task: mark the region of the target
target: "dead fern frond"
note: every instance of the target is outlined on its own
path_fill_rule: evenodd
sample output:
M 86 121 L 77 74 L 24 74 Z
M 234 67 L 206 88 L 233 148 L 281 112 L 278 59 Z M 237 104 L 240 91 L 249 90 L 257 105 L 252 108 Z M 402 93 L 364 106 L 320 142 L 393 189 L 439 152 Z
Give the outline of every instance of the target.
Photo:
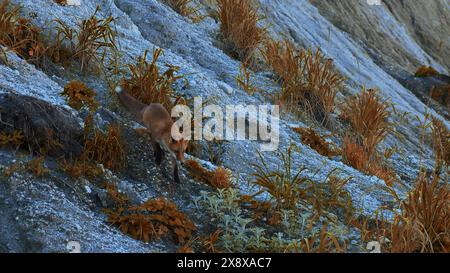
M 331 144 L 327 142 L 311 128 L 303 129 L 305 128 L 294 128 L 293 130 L 297 133 L 301 135 L 301 139 L 302 143 L 309 146 L 323 156 L 330 157 L 336 156 L 340 154 L 340 152 L 338 148 L 333 144 Z
M 127 199 L 123 194 L 119 193 L 115 187 L 106 188 L 110 196 L 114 196 L 113 200 L 117 200 L 114 208 L 104 210 L 108 217 L 108 222 L 116 226 L 125 234 L 131 235 L 134 239 L 141 240 L 148 242 L 154 239 L 158 239 L 171 234 L 177 243 L 184 245 L 191 237 L 196 228 L 193 222 L 183 213 L 178 210 L 175 204 L 163 198 L 151 199 L 142 204 L 135 206 L 129 204 Z
M 76 110 L 81 110 L 81 108 L 85 106 L 89 108 L 89 110 L 95 112 L 99 106 L 98 102 L 95 100 L 96 92 L 92 89 L 88 87 L 85 83 L 78 81 L 71 81 L 65 85 L 64 90 L 61 95 L 66 97 L 68 105 Z
M 420 77 L 422 78 L 435 76 L 439 74 L 433 67 L 429 66 L 422 66 L 418 68 L 415 74 L 415 77 Z
M 186 160 L 183 165 L 188 171 L 192 177 L 205 183 L 206 184 L 211 186 L 215 188 L 224 189 L 232 187 L 231 176 L 230 171 L 222 167 L 218 167 L 215 171 L 210 171 L 203 167 L 198 161 L 194 160 Z
M 15 130 L 11 133 L 7 133 L 1 132 L 0 135 L 0 146 L 3 146 L 8 145 L 17 147 L 23 144 L 25 140 L 25 137 L 22 131 L 16 130 Z
M 91 132 L 94 128 L 93 119 L 94 119 L 94 115 L 100 105 L 95 99 L 96 93 L 93 89 L 89 88 L 86 84 L 78 81 L 72 81 L 65 85 L 63 92 L 60 94 L 65 97 L 68 104 L 70 106 L 76 110 L 80 110 L 84 107 L 88 109 L 88 114 L 84 121 L 84 137 L 86 138 Z

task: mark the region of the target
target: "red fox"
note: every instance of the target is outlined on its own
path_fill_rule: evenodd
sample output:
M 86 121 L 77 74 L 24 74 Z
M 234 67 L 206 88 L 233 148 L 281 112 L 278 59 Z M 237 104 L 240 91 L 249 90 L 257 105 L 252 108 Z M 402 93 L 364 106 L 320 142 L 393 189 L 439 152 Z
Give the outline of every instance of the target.
M 176 183 L 180 183 L 177 160 L 183 162 L 184 160 L 184 154 L 187 148 L 188 141 L 183 139 L 182 135 L 172 135 L 172 127 L 174 123 L 169 113 L 163 105 L 155 103 L 148 105 L 142 103 L 136 99 L 127 92 L 119 87 L 115 89 L 121 102 L 132 114 L 137 122 L 146 127 L 146 131 L 150 135 L 152 144 L 154 151 L 155 161 L 157 165 L 161 164 L 164 154 L 164 150 L 169 153 L 171 157 L 174 179 Z

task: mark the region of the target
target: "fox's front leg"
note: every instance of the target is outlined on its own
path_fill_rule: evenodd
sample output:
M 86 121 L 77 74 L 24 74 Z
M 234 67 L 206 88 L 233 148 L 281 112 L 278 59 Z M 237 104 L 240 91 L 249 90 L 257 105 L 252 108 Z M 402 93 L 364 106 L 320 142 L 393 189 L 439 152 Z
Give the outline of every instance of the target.
M 174 181 L 178 184 L 182 183 L 180 181 L 179 174 L 178 163 L 176 157 L 173 155 L 171 155 L 172 164 L 173 170 Z
M 160 145 L 156 142 L 152 142 L 154 151 L 155 161 L 155 162 L 158 166 L 161 165 L 163 157 L 164 157 L 164 153 Z

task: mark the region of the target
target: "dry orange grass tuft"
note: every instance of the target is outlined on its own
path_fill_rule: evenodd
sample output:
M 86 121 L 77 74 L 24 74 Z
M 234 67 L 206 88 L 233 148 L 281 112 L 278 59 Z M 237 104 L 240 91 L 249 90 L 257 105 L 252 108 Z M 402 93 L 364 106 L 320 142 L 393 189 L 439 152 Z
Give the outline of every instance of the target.
M 325 223 L 320 232 L 320 233 L 316 234 L 312 237 L 303 239 L 300 244 L 300 248 L 295 252 L 299 252 L 299 250 L 304 253 L 333 253 L 331 252 L 339 253 L 343 253 L 346 251 L 347 247 L 345 243 L 340 243 L 338 239 L 332 234 L 328 231 L 328 227 Z
M 362 93 L 348 99 L 345 103 L 342 110 L 342 115 L 343 119 L 349 121 L 353 130 L 355 142 L 362 146 L 369 157 L 370 156 L 375 155 L 378 144 L 382 142 L 391 130 L 392 124 L 388 121 L 389 115 L 389 109 L 390 105 L 385 101 L 383 101 L 378 97 L 377 90 L 371 89 L 367 90 L 363 88 Z
M 350 166 L 358 170 L 365 171 L 367 168 L 369 164 L 369 157 L 364 148 L 360 145 L 351 141 L 350 138 L 346 137 L 343 142 L 342 149 L 342 151 L 343 161 Z
M 65 159 L 62 159 L 59 163 L 59 165 L 60 169 L 72 177 L 77 179 L 83 177 L 90 179 L 92 179 L 98 177 L 102 174 L 102 169 L 95 164 L 95 163 L 87 161 L 82 158 L 80 159 L 81 158 L 70 161 Z
M 397 215 L 392 226 L 391 234 L 391 252 L 398 253 L 426 252 L 430 253 L 441 252 L 450 253 L 450 195 L 449 186 L 444 180 L 441 184 L 437 175 L 430 180 L 425 173 L 421 173 L 417 179 L 415 187 L 409 195 L 407 200 L 401 203 L 401 214 Z
M 295 146 L 290 146 L 285 153 L 278 153 L 281 159 L 281 163 L 276 170 L 272 170 L 267 164 L 263 156 L 259 153 L 260 162 L 254 165 L 255 171 L 252 175 L 254 178 L 254 184 L 262 188 L 258 193 L 257 192 L 254 196 L 267 192 L 275 202 L 275 208 L 278 212 L 283 209 L 290 210 L 296 210 L 298 202 L 302 199 L 307 198 L 305 189 L 301 188 L 310 180 L 300 176 L 305 169 L 300 169 L 294 166 L 293 165 L 293 154 Z
M 200 5 L 193 0 L 164 0 L 170 7 L 182 16 L 190 18 L 193 22 L 197 22 L 201 20 L 203 18 L 200 14 Z
M 102 19 L 97 18 L 97 14 L 99 10 L 98 7 L 94 14 L 89 18 L 82 21 L 77 25 L 78 29 L 72 29 L 62 21 L 58 19 L 55 20 L 57 33 L 56 35 L 54 48 L 58 50 L 51 55 L 61 52 L 69 52 L 69 58 L 79 60 L 81 64 L 81 70 L 86 72 L 93 63 L 98 67 L 103 61 L 107 52 L 117 50 L 115 38 L 116 34 L 112 27 L 114 20 L 112 16 Z M 60 51 L 63 47 L 65 50 Z
M 311 128 L 303 129 L 305 128 L 294 128 L 293 130 L 297 133 L 301 135 L 301 139 L 302 143 L 309 146 L 320 154 L 324 156 L 330 157 L 339 155 L 340 153 L 339 149 L 333 145 L 327 142 Z
M 266 33 L 266 29 L 258 26 L 259 22 L 264 18 L 258 13 L 257 3 L 253 0 L 217 0 L 217 11 L 220 24 L 220 31 L 222 39 L 225 44 L 225 50 L 231 54 L 235 58 L 240 60 L 244 63 L 249 64 L 253 57 L 257 49 L 265 37 Z
M 313 51 L 311 50 L 297 50 L 294 45 L 286 40 L 283 42 L 268 40 L 265 44 L 262 54 L 265 62 L 279 78 L 282 85 L 282 89 L 279 102 L 294 111 L 298 111 L 299 106 L 319 122 L 328 122 L 330 114 L 335 110 L 335 99 L 338 91 L 345 79 L 338 73 L 334 71 L 333 65 L 333 61 L 330 59 L 325 60 L 320 50 Z
M 147 56 L 148 52 L 146 51 L 142 57 L 139 57 L 137 64 L 128 66 L 131 75 L 129 79 L 125 78 L 122 79 L 121 85 L 129 94 L 138 99 L 145 104 L 158 103 L 163 104 L 169 111 L 174 105 L 172 99 L 174 95 L 173 84 L 183 77 L 174 75 L 179 71 L 179 67 L 167 64 L 168 69 L 161 74 L 157 65 L 157 61 L 163 52 L 162 49 L 155 49 L 153 52 L 153 57 L 150 63 L 147 60 Z
M 432 137 L 433 147 L 436 163 L 436 170 L 439 171 L 444 167 L 447 168 L 450 166 L 450 131 L 443 122 L 433 117 L 432 122 Z
M 422 66 L 420 67 L 419 67 L 415 74 L 415 77 L 428 77 L 435 76 L 439 74 L 433 67 L 429 66 Z
M 44 166 L 45 157 L 43 156 L 39 156 L 27 162 L 27 169 L 31 172 L 37 177 L 42 177 L 40 176 L 48 175 L 50 172 L 51 171 Z
M 437 87 L 433 87 L 430 95 L 432 99 L 447 107 L 448 110 L 450 110 L 450 84 L 448 84 L 446 85 Z
M 165 236 L 172 235 L 176 242 L 183 245 L 191 238 L 192 234 L 196 229 L 194 223 L 183 213 L 179 211 L 174 203 L 162 198 L 151 199 L 139 205 L 135 206 L 131 205 L 126 197 L 118 191 L 116 187 L 110 185 L 106 187 L 109 194 L 115 202 L 115 207 L 110 209 L 104 210 L 108 217 L 108 222 L 116 226 L 125 234 L 131 235 L 134 239 L 141 240 L 148 242 L 154 239 L 158 239 Z
M 41 36 L 42 31 L 31 23 L 29 19 L 24 18 L 19 15 L 21 8 L 19 7 L 10 7 L 10 0 L 3 0 L 0 4 L 0 45 L 8 48 L 14 51 L 23 58 L 29 60 L 36 60 L 43 56 L 46 49 Z
M 67 5 L 67 3 L 68 5 L 67 0 L 52 0 L 56 3 L 62 5 Z
M 375 176 L 379 178 L 385 182 L 387 186 L 391 187 L 393 186 L 395 182 L 399 182 L 399 181 L 396 174 L 393 169 L 389 168 L 390 167 L 383 166 L 379 163 L 375 162 L 372 162 L 368 165 L 367 172 L 368 173 Z
M 367 174 L 373 175 L 385 181 L 386 185 L 393 186 L 394 182 L 398 182 L 396 174 L 392 169 L 386 166 L 382 165 L 378 157 L 371 157 L 363 146 L 354 142 L 349 137 L 345 137 L 342 146 L 342 153 L 343 161 L 350 166 Z
M 222 167 L 218 167 L 215 171 L 210 171 L 205 168 L 201 166 L 199 162 L 195 160 L 187 160 L 183 164 L 189 172 L 191 176 L 215 188 L 224 189 L 232 187 L 231 177 L 231 173 L 226 169 Z
M 251 96 L 257 92 L 258 90 L 254 84 L 253 84 L 251 79 L 252 75 L 252 72 L 248 69 L 244 63 L 243 62 L 241 67 L 239 75 L 236 77 L 236 81 L 239 86 L 248 94 Z
M 120 128 L 116 125 L 109 125 L 106 133 L 95 127 L 93 117 L 100 104 L 95 99 L 96 94 L 94 90 L 89 88 L 86 84 L 78 81 L 72 81 L 66 85 L 62 95 L 65 96 L 68 103 L 74 109 L 79 110 L 85 107 L 89 112 L 84 121 L 84 150 L 78 159 L 74 160 L 71 164 L 67 162 L 62 162 L 62 168 L 77 177 L 83 174 L 94 174 L 98 172 L 92 163 L 102 164 L 107 168 L 114 170 L 122 170 L 126 165 L 126 159 L 125 142 L 122 137 Z
M 98 129 L 94 130 L 93 135 L 85 140 L 84 151 L 82 156 L 85 160 L 102 164 L 107 168 L 113 170 L 120 170 L 126 167 L 126 159 L 125 142 L 122 137 L 120 128 L 118 126 L 110 125 L 107 129 L 107 133 L 104 133 Z

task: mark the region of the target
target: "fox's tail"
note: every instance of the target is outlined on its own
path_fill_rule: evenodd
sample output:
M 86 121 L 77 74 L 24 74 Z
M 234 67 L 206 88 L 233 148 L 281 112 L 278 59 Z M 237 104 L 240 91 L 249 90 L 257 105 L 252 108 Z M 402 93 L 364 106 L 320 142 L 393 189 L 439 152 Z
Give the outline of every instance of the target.
M 121 102 L 131 113 L 133 115 L 137 122 L 142 123 L 143 111 L 147 106 L 132 96 L 127 92 L 128 91 L 123 90 L 119 85 L 115 90 Z

